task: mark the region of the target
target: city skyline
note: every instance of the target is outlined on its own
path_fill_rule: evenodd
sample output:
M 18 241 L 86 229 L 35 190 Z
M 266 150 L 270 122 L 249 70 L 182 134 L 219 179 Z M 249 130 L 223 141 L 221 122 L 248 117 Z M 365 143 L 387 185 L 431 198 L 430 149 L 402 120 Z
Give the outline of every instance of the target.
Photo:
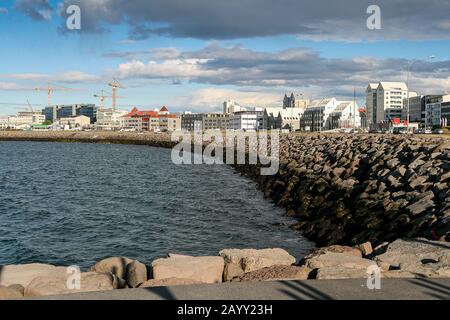
M 406 81 L 406 71 L 409 60 L 417 59 L 410 82 L 411 89 L 424 94 L 439 94 L 448 92 L 450 85 L 449 69 L 450 65 L 449 50 L 450 25 L 446 17 L 450 4 L 420 1 L 404 1 L 380 1 L 382 30 L 369 30 L 365 24 L 369 15 L 365 12 L 372 1 L 355 1 L 353 6 L 335 1 L 326 7 L 319 1 L 284 1 L 278 8 L 271 0 L 257 6 L 254 0 L 243 3 L 236 1 L 212 5 L 199 1 L 135 1 L 127 6 L 124 1 L 91 1 L 5 0 L 0 6 L 0 37 L 2 41 L 0 81 L 0 103 L 46 105 L 47 97 L 46 92 L 32 92 L 33 87 L 45 87 L 48 82 L 79 90 L 70 92 L 55 92 L 52 102 L 56 104 L 87 103 L 101 104 L 93 95 L 103 90 L 110 94 L 109 82 L 114 76 L 128 88 L 119 91 L 118 107 L 129 110 L 133 106 L 151 109 L 167 105 L 175 112 L 187 110 L 198 112 L 220 111 L 224 100 L 233 99 L 242 105 L 281 106 L 284 93 L 301 93 L 311 99 L 330 97 L 352 100 L 353 88 L 357 89 L 358 101 L 364 101 L 367 83 L 381 81 Z M 77 31 L 65 29 L 66 15 L 63 10 L 67 4 L 78 4 L 81 9 L 81 29 Z M 0 114 L 14 114 L 18 109 L 1 104 Z M 437 56 L 432 62 L 425 59 L 430 55 Z M 421 17 L 420 27 L 412 28 Z M 106 99 L 105 104 L 110 105 L 112 100 Z

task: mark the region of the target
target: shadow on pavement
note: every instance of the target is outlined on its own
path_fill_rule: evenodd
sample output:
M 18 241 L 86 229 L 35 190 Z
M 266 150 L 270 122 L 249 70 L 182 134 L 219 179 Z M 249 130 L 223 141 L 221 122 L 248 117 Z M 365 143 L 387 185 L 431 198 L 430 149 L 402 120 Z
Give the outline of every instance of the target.
M 282 285 L 286 286 L 286 289 L 282 289 L 279 291 L 290 297 L 297 300 L 333 300 L 333 298 L 325 293 L 305 283 L 305 281 L 282 281 Z
M 426 289 L 431 290 L 425 293 L 436 299 L 445 300 L 449 300 L 450 298 L 450 286 L 445 285 L 438 283 L 434 280 L 426 279 L 428 278 L 422 278 L 418 279 L 414 279 L 410 280 L 411 283 Z
M 142 288 L 148 291 L 161 297 L 162 299 L 167 300 L 177 300 L 175 296 L 173 294 L 168 287 L 150 287 L 146 288 Z

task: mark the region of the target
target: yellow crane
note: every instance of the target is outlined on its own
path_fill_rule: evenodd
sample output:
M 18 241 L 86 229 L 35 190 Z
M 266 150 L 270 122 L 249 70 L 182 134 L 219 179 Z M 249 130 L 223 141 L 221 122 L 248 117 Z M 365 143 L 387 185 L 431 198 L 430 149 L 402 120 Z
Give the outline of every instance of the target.
M 49 83 L 48 82 L 47 87 L 37 87 L 32 90 L 37 91 L 42 91 L 47 92 L 48 100 L 48 105 L 50 108 L 52 100 L 52 96 L 53 92 L 58 91 L 75 91 L 79 89 L 76 89 L 68 88 L 60 86 L 60 87 L 53 86 Z M 57 117 L 57 113 L 56 106 L 54 106 L 53 109 L 53 121 L 55 121 Z

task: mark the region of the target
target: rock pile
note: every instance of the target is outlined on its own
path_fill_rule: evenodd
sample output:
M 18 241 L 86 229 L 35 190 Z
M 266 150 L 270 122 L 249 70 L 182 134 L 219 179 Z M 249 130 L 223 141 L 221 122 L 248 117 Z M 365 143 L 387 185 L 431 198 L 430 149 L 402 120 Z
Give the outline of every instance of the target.
M 288 215 L 295 217 L 300 221 L 291 227 L 302 231 L 305 236 L 314 241 L 320 246 L 335 244 L 354 245 L 368 241 L 376 245 L 403 237 L 422 237 L 433 240 L 450 241 L 450 141 L 442 139 L 385 135 L 356 135 L 331 134 L 327 135 L 282 135 L 280 139 L 280 170 L 276 176 L 261 176 L 258 166 L 240 165 L 234 166 L 240 171 L 256 180 L 267 197 L 272 198 L 278 205 L 286 208 Z
M 157 259 L 148 267 L 141 262 L 123 257 L 113 257 L 102 260 L 95 264 L 89 272 L 81 272 L 79 288 L 69 288 L 71 273 L 67 272 L 67 268 L 48 265 L 34 264 L 18 266 L 1 266 L 0 289 L 0 299 L 15 299 L 82 292 L 134 288 L 217 283 L 228 281 L 237 282 L 256 281 L 367 278 L 375 272 L 382 278 L 450 277 L 450 244 L 446 242 L 432 241 L 420 238 L 416 239 L 400 239 L 390 243 L 385 243 L 373 249 L 370 243 L 366 243 L 352 247 L 336 245 L 317 249 L 296 264 L 296 259 L 284 250 L 275 248 L 269 249 L 227 249 L 220 251 L 218 256 L 197 257 L 174 254 L 169 254 L 167 258 Z

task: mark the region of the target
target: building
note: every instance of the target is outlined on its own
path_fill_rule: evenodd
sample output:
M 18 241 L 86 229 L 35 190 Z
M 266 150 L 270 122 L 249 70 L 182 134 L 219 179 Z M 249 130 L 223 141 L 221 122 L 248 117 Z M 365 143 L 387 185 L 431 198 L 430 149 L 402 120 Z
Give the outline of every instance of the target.
M 229 129 L 232 130 L 253 131 L 257 131 L 263 129 L 263 123 L 264 111 L 260 110 L 255 110 L 253 111 L 247 111 L 237 112 L 231 115 L 229 121 Z
M 425 128 L 436 128 L 447 127 L 450 117 L 450 95 L 437 95 L 433 96 L 427 96 L 425 103 Z
M 370 83 L 366 89 L 366 109 L 367 121 L 369 125 L 378 123 L 377 122 L 376 118 L 377 116 L 377 93 L 378 83 Z
M 64 129 L 71 129 L 80 128 L 80 129 L 89 127 L 91 124 L 91 120 L 89 117 L 82 115 L 78 115 L 80 116 L 74 116 L 64 117 L 59 120 L 59 125 L 64 127 Z
M 233 100 L 228 100 L 223 103 L 223 113 L 226 114 L 232 114 L 238 112 L 247 111 L 247 109 L 242 107 L 237 103 Z
M 181 129 L 185 131 L 189 131 L 200 130 L 202 129 L 203 115 L 204 114 L 192 113 L 185 113 L 181 115 Z
M 230 117 L 231 116 L 227 114 L 215 113 L 209 113 L 207 114 L 203 114 L 202 121 L 202 128 L 203 130 L 207 130 L 218 129 L 225 130 L 229 128 Z
M 278 114 L 278 118 L 276 122 L 280 125 L 280 129 L 284 130 L 295 131 L 299 130 L 300 128 L 300 120 L 304 112 L 304 110 L 300 108 L 283 108 Z
M 426 101 L 429 101 L 435 98 L 439 99 L 443 95 L 417 95 L 409 98 L 409 111 L 410 123 L 416 123 L 425 124 L 425 115 Z M 408 100 L 406 97 L 403 101 L 403 106 L 402 119 L 406 121 L 407 115 L 408 104 Z
M 331 122 L 330 115 L 341 102 L 340 102 L 334 98 L 325 99 L 313 101 L 311 105 L 306 109 L 302 116 L 300 120 L 300 130 L 305 131 L 317 131 L 331 129 Z
M 105 130 L 110 131 L 119 130 L 121 127 L 121 118 L 129 113 L 126 111 L 115 111 L 111 108 L 107 108 L 109 109 L 98 109 L 97 112 L 95 127 L 96 130 Z
M 20 112 L 15 116 L 2 116 L 0 119 L 0 129 L 22 129 L 31 128 L 32 125 L 40 124 L 44 123 L 46 119 L 45 115 L 44 115 L 39 112 L 30 112 Z
M 135 107 L 127 114 L 120 118 L 121 129 L 133 131 L 143 131 L 162 132 L 180 130 L 181 128 L 181 122 L 180 118 L 175 115 L 170 113 L 167 107 L 163 106 L 160 110 L 144 111 L 140 111 Z
M 292 94 L 288 97 L 285 93 L 285 95 L 283 99 L 283 107 L 284 109 L 289 108 L 300 108 L 304 110 L 310 104 L 310 100 L 308 99 L 303 99 L 302 100 L 301 95 L 297 95 L 297 99 L 294 95 L 294 93 L 290 93 Z
M 329 129 L 339 129 L 362 128 L 362 118 L 361 113 L 358 106 L 356 102 L 350 102 L 341 102 L 330 114 L 330 122 L 329 120 L 330 125 Z
M 380 123 L 388 121 L 392 121 L 393 119 L 402 117 L 403 103 L 403 99 L 407 98 L 408 92 L 408 88 L 404 82 L 379 82 L 376 91 L 377 95 L 376 100 L 376 123 Z M 410 91 L 409 98 L 418 94 Z
M 55 122 L 62 118 L 64 118 L 84 115 L 90 118 L 90 123 L 93 124 L 97 121 L 96 116 L 97 118 L 97 107 L 93 104 L 75 104 L 73 105 L 57 105 L 46 107 L 42 110 L 42 114 L 45 115 L 46 119 Z
M 442 99 L 441 108 L 442 126 L 442 127 L 446 127 L 449 125 L 450 121 L 450 95 L 444 95 Z
M 279 116 L 280 113 L 283 108 L 271 108 L 269 107 L 264 109 L 263 120 L 263 129 L 267 130 L 280 129 L 281 129 L 282 123 L 281 124 L 281 119 Z

